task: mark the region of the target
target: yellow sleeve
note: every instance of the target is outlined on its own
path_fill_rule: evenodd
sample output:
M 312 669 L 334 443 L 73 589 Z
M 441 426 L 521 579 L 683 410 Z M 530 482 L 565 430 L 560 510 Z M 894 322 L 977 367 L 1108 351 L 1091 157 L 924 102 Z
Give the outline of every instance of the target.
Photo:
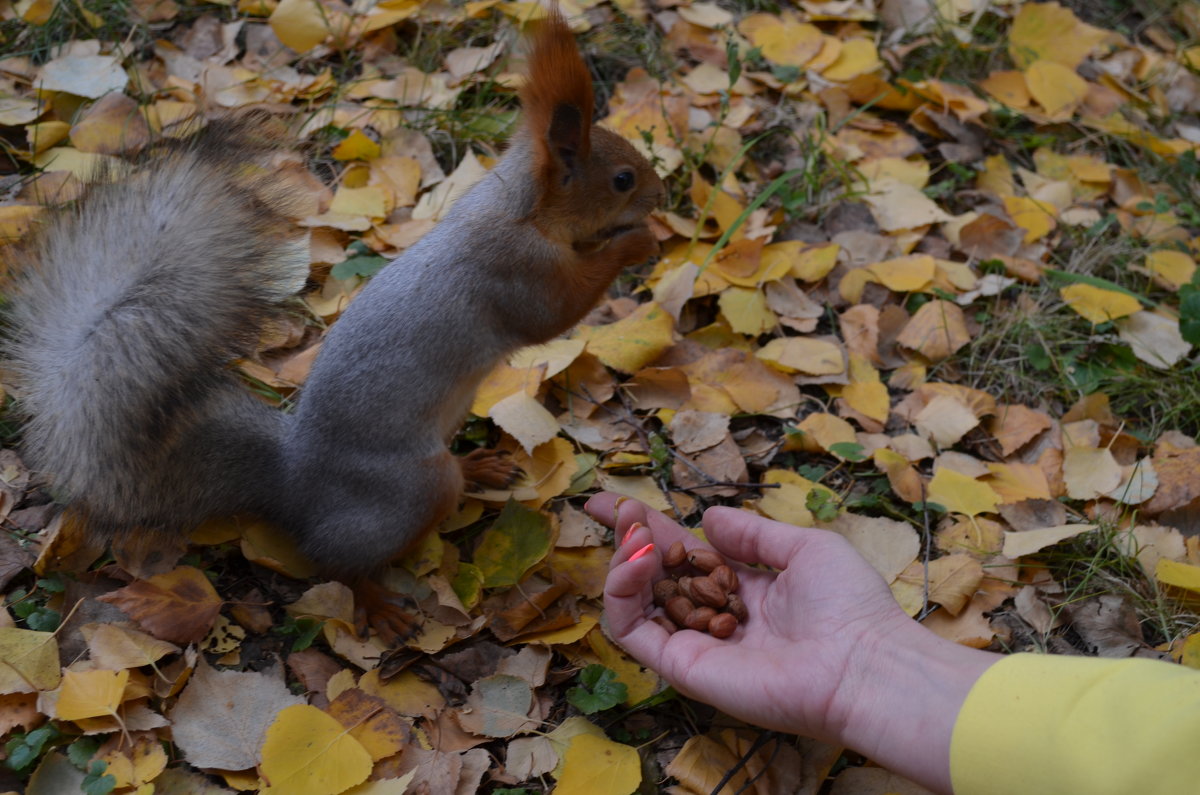
M 1160 661 L 1017 654 L 990 667 L 971 689 L 957 718 L 951 741 L 951 776 L 955 795 L 1087 793 L 1091 795 L 1197 792 L 1200 782 L 1200 672 Z

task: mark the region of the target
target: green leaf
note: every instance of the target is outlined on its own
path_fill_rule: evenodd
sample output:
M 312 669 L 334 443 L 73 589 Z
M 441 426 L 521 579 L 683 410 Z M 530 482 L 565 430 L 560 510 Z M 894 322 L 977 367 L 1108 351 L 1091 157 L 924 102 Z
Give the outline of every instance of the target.
M 599 664 L 591 664 L 584 668 L 579 675 L 580 685 L 569 689 L 566 695 L 567 701 L 585 714 L 591 714 L 611 708 L 623 702 L 627 696 L 626 684 L 616 681 L 617 675 L 615 671 Z
M 85 795 L 108 795 L 115 789 L 116 783 L 115 776 L 105 773 L 108 764 L 100 760 L 95 760 L 91 764 L 82 784 L 82 788 Z
M 1026 346 L 1024 352 L 1027 359 L 1033 369 L 1042 372 L 1047 371 L 1052 366 L 1053 362 L 1049 354 L 1041 344 L 1033 343 Z
M 8 756 L 6 763 L 13 771 L 20 771 L 26 768 L 40 756 L 47 742 L 57 738 L 60 734 L 53 725 L 46 725 L 25 734 L 16 736 L 5 745 Z
M 1200 290 L 1189 285 L 1185 285 L 1180 291 L 1181 300 L 1180 305 L 1180 317 L 1179 326 L 1182 337 L 1192 345 L 1200 345 Z M 1200 274 L 1199 268 L 1196 274 Z
M 866 459 L 866 455 L 862 446 L 858 443 L 844 442 L 839 442 L 830 445 L 829 452 L 847 461 L 854 463 L 860 462 Z
M 839 509 L 838 501 L 832 493 L 824 488 L 813 488 L 807 494 L 805 500 L 805 506 L 813 515 L 815 519 L 825 522 L 832 521 L 837 518 Z
M 29 629 L 37 631 L 52 632 L 58 628 L 61 622 L 61 614 L 43 606 L 39 606 L 26 617 L 26 624 Z
M 548 517 L 539 511 L 528 508 L 510 499 L 492 525 L 482 536 L 473 561 L 483 575 L 483 587 L 488 588 L 512 586 L 521 581 L 528 570 L 542 561 L 552 548 L 552 528 Z
M 388 262 L 386 258 L 373 254 L 350 257 L 331 268 L 330 274 L 334 279 L 343 280 L 355 276 L 366 278 L 375 274 Z
M 89 761 L 95 754 L 99 747 L 99 743 L 95 738 L 89 737 L 82 737 L 67 747 L 67 756 L 70 762 L 76 767 L 81 770 L 86 771 Z

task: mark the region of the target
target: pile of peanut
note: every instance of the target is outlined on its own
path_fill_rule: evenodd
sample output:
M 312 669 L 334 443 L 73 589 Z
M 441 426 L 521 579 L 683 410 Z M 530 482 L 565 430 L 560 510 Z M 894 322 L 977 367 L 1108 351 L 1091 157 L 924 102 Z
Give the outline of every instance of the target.
M 653 619 L 671 633 L 683 628 L 707 632 L 714 637 L 723 639 L 731 636 L 739 624 L 745 622 L 748 616 L 746 605 L 737 593 L 739 585 L 737 574 L 719 553 L 706 549 L 696 549 L 686 552 L 681 541 L 671 545 L 663 556 L 663 564 L 671 577 L 655 582 L 653 589 L 654 603 L 665 610 L 666 616 Z M 685 573 L 684 564 L 690 564 L 692 575 Z

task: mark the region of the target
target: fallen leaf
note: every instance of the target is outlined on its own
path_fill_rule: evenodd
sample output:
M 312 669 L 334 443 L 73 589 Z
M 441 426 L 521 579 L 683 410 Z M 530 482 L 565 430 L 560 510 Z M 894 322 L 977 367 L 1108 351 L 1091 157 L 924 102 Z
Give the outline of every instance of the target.
M 324 795 L 341 792 L 366 780 L 371 771 L 371 758 L 362 745 L 334 718 L 322 711 L 305 704 L 298 704 L 282 709 L 267 730 L 262 747 L 261 775 L 268 786 L 261 792 L 282 795 Z
M 942 505 L 951 513 L 960 513 L 969 516 L 995 512 L 999 497 L 991 487 L 980 481 L 946 468 L 941 468 L 935 473 L 928 486 L 928 501 Z
M 1072 309 L 1094 325 L 1111 321 L 1140 311 L 1141 305 L 1137 299 L 1127 294 L 1101 288 L 1088 284 L 1073 284 L 1060 289 L 1060 294 L 1064 302 Z
M 1031 554 L 1087 531 L 1095 529 L 1095 525 L 1087 524 L 1067 524 L 1058 526 L 1018 532 L 1005 532 L 1002 553 L 1007 558 L 1014 559 Z

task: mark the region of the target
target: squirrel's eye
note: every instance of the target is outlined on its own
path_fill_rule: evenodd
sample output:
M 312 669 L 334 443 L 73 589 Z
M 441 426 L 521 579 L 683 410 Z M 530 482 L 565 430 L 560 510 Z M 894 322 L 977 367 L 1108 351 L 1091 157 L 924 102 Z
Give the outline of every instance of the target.
M 616 191 L 621 192 L 626 192 L 633 188 L 635 183 L 635 176 L 632 170 L 624 170 L 615 175 L 613 179 L 613 185 Z

